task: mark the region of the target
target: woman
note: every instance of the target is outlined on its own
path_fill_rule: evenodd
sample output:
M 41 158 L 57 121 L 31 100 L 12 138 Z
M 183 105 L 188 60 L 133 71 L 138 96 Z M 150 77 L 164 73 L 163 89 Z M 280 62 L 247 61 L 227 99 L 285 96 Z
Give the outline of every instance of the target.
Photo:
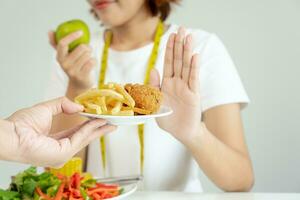
M 170 0 L 89 0 L 93 13 L 107 29 L 94 35 L 92 46 L 82 45 L 69 54 L 68 49 L 68 44 L 80 36 L 80 32 L 73 33 L 63 39 L 56 46 L 52 32 L 49 39 L 57 51 L 57 60 L 59 64 L 53 75 L 48 97 L 52 97 L 64 94 L 71 99 L 82 92 L 92 87 L 97 87 L 97 80 L 104 76 L 106 82 L 132 83 L 143 82 L 149 65 L 148 61 L 154 58 L 156 70 L 152 70 L 150 81 L 152 85 L 160 87 L 165 99 L 165 104 L 173 109 L 174 113 L 170 116 L 147 123 L 144 128 L 144 166 L 141 156 L 137 126 L 121 126 L 116 132 L 105 137 L 106 151 L 105 150 L 106 162 L 102 156 L 99 141 L 93 142 L 82 156 L 86 156 L 87 170 L 98 176 L 122 176 L 143 173 L 144 177 L 143 188 L 150 190 L 175 190 L 191 192 L 197 192 L 202 191 L 198 173 L 201 169 L 217 186 L 226 191 L 247 191 L 252 187 L 254 178 L 250 159 L 244 139 L 242 122 L 240 114 L 241 107 L 249 101 L 232 61 L 221 41 L 214 35 L 201 30 L 184 29 L 173 24 L 169 25 L 159 22 L 165 20 L 169 14 L 171 4 L 176 1 Z M 81 122 L 82 118 L 75 116 L 71 119 L 60 116 L 55 119 L 55 131 L 62 129 Z M 159 41 L 158 54 L 153 53 Z M 163 36 L 158 34 L 163 29 Z M 108 55 L 101 52 L 107 51 Z M 100 68 L 105 69 L 100 73 Z

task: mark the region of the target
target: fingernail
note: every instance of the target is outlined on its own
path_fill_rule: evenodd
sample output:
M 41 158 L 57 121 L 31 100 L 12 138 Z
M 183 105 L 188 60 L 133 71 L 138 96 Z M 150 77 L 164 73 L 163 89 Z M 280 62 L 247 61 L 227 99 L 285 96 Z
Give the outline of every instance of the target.
M 190 45 L 192 43 L 193 37 L 190 33 L 187 37 L 187 41 Z
M 76 106 L 79 108 L 77 109 L 84 110 L 84 106 L 76 103 Z
M 114 130 L 114 131 L 118 129 L 118 127 L 114 125 L 112 125 L 112 126 Z
M 190 44 L 190 39 L 189 34 L 185 39 L 185 44 L 188 45 Z
M 103 119 L 98 119 L 97 122 L 99 123 L 99 127 L 101 127 L 107 124 L 107 120 Z
M 180 27 L 178 33 L 181 33 L 179 34 L 184 35 L 185 31 L 185 28 L 184 27 Z
M 83 35 L 83 31 L 79 30 L 81 31 L 77 31 L 76 34 L 78 36 L 82 36 Z
M 200 57 L 199 53 L 196 53 L 195 56 L 196 61 L 199 62 L 200 58 Z

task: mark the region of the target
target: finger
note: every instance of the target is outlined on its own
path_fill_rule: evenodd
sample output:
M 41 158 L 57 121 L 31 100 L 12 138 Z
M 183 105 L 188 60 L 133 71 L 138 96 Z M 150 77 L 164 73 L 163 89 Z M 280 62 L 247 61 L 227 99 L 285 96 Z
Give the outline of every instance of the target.
M 92 141 L 89 135 L 95 134 L 93 133 L 97 131 L 98 131 L 99 127 L 105 127 L 106 121 L 102 119 L 98 119 L 94 120 L 89 120 L 82 124 L 68 130 L 59 133 L 49 141 L 54 141 L 57 143 L 56 148 L 54 144 L 50 146 L 54 151 L 55 152 L 59 152 L 57 156 L 56 157 L 57 161 L 54 165 L 58 167 L 67 161 L 65 160 L 73 156 L 79 151 Z M 109 130 L 104 129 L 103 132 L 104 133 L 108 132 Z
M 175 38 L 174 53 L 174 76 L 177 77 L 181 77 L 181 73 L 183 64 L 183 49 L 184 41 L 185 31 L 183 27 L 180 27 L 178 31 L 178 33 Z
M 80 71 L 81 68 L 84 63 L 82 63 L 82 58 L 88 56 L 88 58 L 90 57 L 91 53 L 91 51 L 88 46 L 84 45 L 79 45 L 74 51 L 70 53 L 62 64 L 62 66 L 64 69 L 64 70 L 68 72 L 69 70 L 76 71 Z M 81 63 L 80 61 L 81 59 Z
M 102 136 L 115 130 L 116 130 L 116 126 L 110 125 L 105 125 L 100 128 L 97 129 L 89 134 L 88 137 L 84 137 L 74 134 L 74 137 L 71 138 L 71 152 L 72 156 L 79 152 L 80 150 L 84 148 L 89 144 Z M 76 137 L 77 135 L 78 137 L 76 140 L 72 138 Z M 64 140 L 63 138 L 62 140 Z
M 96 59 L 93 58 L 91 59 L 81 68 L 81 72 L 83 76 L 89 75 L 91 71 L 96 65 Z
M 54 49 L 56 49 L 56 48 L 55 33 L 53 31 L 49 31 L 48 34 L 49 42 Z
M 200 74 L 199 63 L 199 54 L 196 54 L 192 56 L 191 67 L 189 79 L 189 87 L 194 93 L 199 92 L 199 88 L 200 82 L 199 78 Z
M 78 66 L 79 70 L 80 71 L 83 67 L 83 66 L 89 62 L 92 58 L 91 57 L 91 52 L 90 52 L 86 51 L 88 52 L 83 53 L 78 59 L 74 65 Z
M 51 137 L 54 139 L 59 140 L 65 138 L 70 138 L 75 133 L 82 127 L 87 123 L 89 122 L 88 120 L 83 123 L 67 130 L 62 131 L 57 133 L 52 134 Z
M 96 138 L 101 136 L 105 134 L 106 133 L 113 131 L 115 128 L 115 126 L 107 125 L 106 126 L 107 121 L 103 119 L 96 119 L 90 121 L 80 128 L 71 138 L 71 145 L 73 149 L 80 149 L 87 145 L 88 144 Z
M 86 142 L 87 143 L 83 145 L 85 146 L 88 145 L 88 144 L 96 139 L 101 137 L 116 130 L 118 128 L 114 125 L 111 125 L 107 124 L 97 129 L 92 133 L 88 135 Z
M 83 54 L 87 53 L 91 54 L 91 49 L 88 45 L 84 44 L 82 44 L 80 45 L 76 48 L 68 55 L 67 59 L 74 61 L 77 61 Z
M 186 38 L 184 46 L 183 60 L 182 77 L 183 81 L 187 83 L 188 85 L 190 71 L 192 56 L 192 43 L 193 41 L 192 36 L 190 33 Z
M 35 106 L 43 106 L 47 108 L 52 114 L 52 115 L 56 115 L 62 113 L 69 114 L 73 114 L 84 110 L 84 107 L 71 101 L 65 97 L 60 97 L 62 98 L 59 98 L 42 103 L 41 103 Z
M 159 71 L 158 73 L 157 68 L 156 70 L 155 68 L 151 70 L 150 75 L 150 85 L 154 86 L 152 87 L 160 88 L 160 80 Z
M 58 58 L 61 59 L 67 56 L 69 52 L 69 44 L 82 36 L 83 32 L 81 31 L 78 31 L 74 32 L 70 34 L 63 38 L 58 42 L 57 47 Z
M 163 77 L 169 78 L 172 77 L 174 72 L 173 67 L 173 53 L 174 45 L 176 34 L 172 33 L 169 38 L 167 43 L 165 55 L 164 62 L 164 68 Z

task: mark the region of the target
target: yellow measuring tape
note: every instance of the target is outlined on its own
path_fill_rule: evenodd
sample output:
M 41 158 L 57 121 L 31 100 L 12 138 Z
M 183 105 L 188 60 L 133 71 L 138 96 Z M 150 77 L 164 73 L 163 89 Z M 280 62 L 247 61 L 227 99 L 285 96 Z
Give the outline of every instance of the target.
M 150 73 L 151 71 L 154 67 L 157 59 L 159 46 L 161 37 L 163 35 L 164 31 L 164 27 L 162 21 L 159 21 L 158 25 L 157 26 L 154 41 L 154 43 L 150 57 L 148 61 L 146 73 L 145 72 L 144 84 L 149 84 L 150 77 Z M 113 36 L 111 31 L 108 31 L 106 36 L 105 39 L 105 43 L 102 54 L 101 67 L 99 77 L 98 87 L 100 88 L 104 85 L 107 67 L 108 53 L 108 52 L 112 39 Z M 140 148 L 140 165 L 141 173 L 143 173 L 144 163 L 144 124 L 140 124 L 139 126 L 138 124 L 138 132 Z M 106 168 L 106 152 L 105 141 L 104 137 L 100 137 L 100 145 L 102 160 L 102 164 L 104 171 Z

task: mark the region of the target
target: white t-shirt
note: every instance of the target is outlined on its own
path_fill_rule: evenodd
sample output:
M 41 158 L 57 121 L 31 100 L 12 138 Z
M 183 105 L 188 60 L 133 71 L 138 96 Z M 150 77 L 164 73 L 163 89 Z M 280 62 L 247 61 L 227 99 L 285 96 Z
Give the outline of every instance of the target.
M 201 170 L 191 155 L 185 147 L 168 133 L 159 128 L 154 120 L 145 125 L 145 133 L 144 140 L 145 146 L 144 153 L 145 157 L 144 164 L 144 174 L 143 189 L 148 190 L 170 190 L 190 192 L 202 192 L 202 187 L 199 178 L 199 171 Z M 195 40 L 194 52 L 200 53 L 200 82 L 202 111 L 220 105 L 231 103 L 238 103 L 245 104 L 249 101 L 238 74 L 232 61 L 225 47 L 216 35 L 200 30 L 187 29 L 187 33 L 193 33 Z M 121 126 L 114 132 L 106 136 L 107 168 L 105 172 L 103 171 L 100 150 L 99 140 L 94 141 L 88 148 L 88 154 L 87 169 L 95 176 L 100 177 L 123 176 L 140 174 L 140 146 L 136 126 Z M 109 49 L 108 62 L 108 67 L 106 77 L 106 82 L 131 83 L 143 83 L 144 75 L 146 71 L 147 62 L 153 46 L 153 43 L 134 50 L 122 52 Z M 54 98 L 65 95 L 68 78 L 57 63 L 53 71 L 47 95 L 47 99 Z M 104 43 L 103 38 L 103 32 L 96 33 L 91 43 L 95 58 L 99 59 L 97 66 L 93 73 L 94 74 L 95 88 L 97 86 L 100 63 Z M 178 25 L 171 25 L 162 37 L 156 64 L 156 68 L 162 76 L 163 69 L 163 61 L 167 40 L 170 34 L 177 31 Z

